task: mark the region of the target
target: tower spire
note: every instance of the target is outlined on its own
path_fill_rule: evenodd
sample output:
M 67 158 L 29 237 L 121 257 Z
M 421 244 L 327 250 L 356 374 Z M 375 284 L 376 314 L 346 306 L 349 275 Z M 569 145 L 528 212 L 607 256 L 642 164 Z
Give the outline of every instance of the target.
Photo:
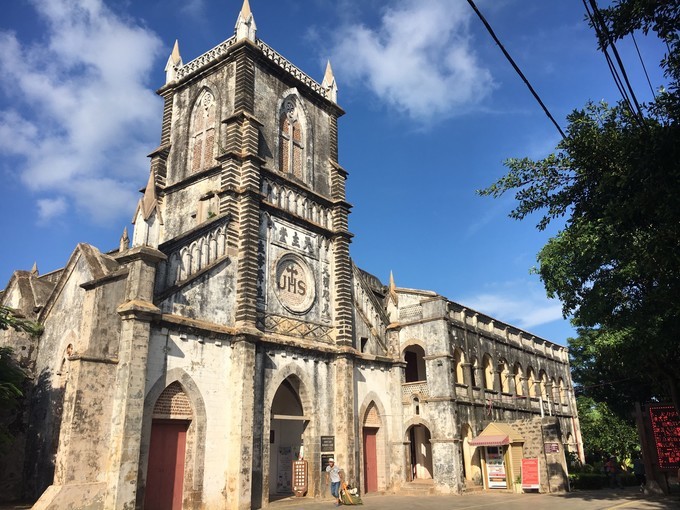
M 236 41 L 246 38 L 255 43 L 257 29 L 253 15 L 250 8 L 249 2 L 248 0 L 244 0 L 243 5 L 238 17 L 235 28 Z
M 322 87 L 326 90 L 326 97 L 337 104 L 337 90 L 338 90 L 336 81 L 331 67 L 330 61 L 328 59 L 326 69 L 322 83 Z
M 398 296 L 396 290 L 396 286 L 394 278 L 393 273 L 394 272 L 390 271 L 389 288 L 389 296 L 395 305 L 398 305 Z
M 119 249 L 121 252 L 125 251 L 129 249 L 130 241 L 128 234 L 127 227 L 124 227 L 124 230 L 120 240 L 120 244 Z
M 176 40 L 174 44 L 173 49 L 170 55 L 166 64 L 165 70 L 166 74 L 166 84 L 176 79 L 177 69 L 182 66 L 182 59 L 179 51 L 178 40 Z

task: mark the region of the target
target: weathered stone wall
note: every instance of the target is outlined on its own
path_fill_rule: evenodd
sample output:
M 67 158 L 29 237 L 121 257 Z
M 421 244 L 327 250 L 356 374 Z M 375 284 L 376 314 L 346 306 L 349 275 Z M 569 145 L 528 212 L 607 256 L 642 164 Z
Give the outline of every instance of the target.
M 330 137 L 331 118 L 318 99 L 311 99 L 311 95 L 295 80 L 283 73 L 272 73 L 272 68 L 258 61 L 254 73 L 255 89 L 255 117 L 264 124 L 261 129 L 260 153 L 265 159 L 267 168 L 279 169 L 279 121 L 284 99 L 292 94 L 301 99 L 302 111 L 306 132 L 304 152 L 306 158 L 303 182 L 315 192 L 329 198 L 331 193 L 330 170 L 330 163 L 332 159 Z
M 171 147 L 167 161 L 167 177 L 163 192 L 162 211 L 164 223 L 160 243 L 170 240 L 194 228 L 207 219 L 199 212 L 199 200 L 208 194 L 219 192 L 222 184 L 219 172 L 201 170 L 193 175 L 190 168 L 190 131 L 191 117 L 197 102 L 202 93 L 207 90 L 213 95 L 216 109 L 215 122 L 214 154 L 218 156 L 224 152 L 226 137 L 226 129 L 221 121 L 234 113 L 234 63 L 226 62 L 212 71 L 209 75 L 203 75 L 183 84 L 174 91 L 172 102 L 172 115 L 170 141 Z M 219 162 L 215 159 L 213 168 L 219 167 Z
M 545 417 L 547 418 L 532 418 L 513 421 L 510 423 L 524 439 L 523 450 L 523 457 L 529 459 L 536 457 L 539 461 L 540 493 L 564 491 L 568 489 L 568 478 L 562 433 L 559 422 L 556 418 Z M 546 451 L 546 445 L 557 445 L 557 452 Z
M 44 332 L 40 338 L 35 374 L 35 384 L 31 398 L 32 405 L 30 411 L 26 462 L 27 484 L 25 489 L 27 496 L 36 498 L 51 484 L 54 476 L 54 463 L 59 435 L 64 396 L 64 384 L 68 376 L 69 366 L 67 347 L 73 345 L 72 354 L 83 351 L 84 347 L 80 332 L 86 291 L 79 285 L 92 278 L 84 258 L 79 256 L 69 275 L 65 273 L 60 293 L 54 300 L 43 322 Z

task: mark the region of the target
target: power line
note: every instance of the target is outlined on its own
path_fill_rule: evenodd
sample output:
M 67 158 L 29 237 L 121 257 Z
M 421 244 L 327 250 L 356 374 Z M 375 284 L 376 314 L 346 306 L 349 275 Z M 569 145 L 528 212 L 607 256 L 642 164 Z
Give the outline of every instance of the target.
M 591 14 L 585 0 L 582 0 L 585 6 L 592 23 L 600 39 L 602 46 L 602 50 L 609 61 L 607 50 L 607 46 L 611 48 L 626 85 L 628 91 L 635 106 L 635 110 L 628 99 L 628 104 L 632 114 L 641 124 L 644 118 L 641 109 L 629 80 L 622 61 L 610 32 L 604 21 L 597 5 L 596 0 L 589 0 L 591 6 L 593 10 L 593 14 Z
M 527 86 L 534 97 L 540 105 L 547 116 L 552 122 L 562 137 L 563 138 L 567 137 L 559 125 L 553 117 L 541 99 L 525 76 L 514 61 L 498 38 L 485 18 L 478 9 L 473 0 L 468 0 L 468 2 L 482 22 L 487 30 L 501 50 L 506 58 Z
M 631 36 L 643 69 L 644 71 L 645 76 L 651 92 L 654 98 L 656 99 L 656 95 L 652 85 L 645 65 L 636 41 L 634 34 L 631 31 Z

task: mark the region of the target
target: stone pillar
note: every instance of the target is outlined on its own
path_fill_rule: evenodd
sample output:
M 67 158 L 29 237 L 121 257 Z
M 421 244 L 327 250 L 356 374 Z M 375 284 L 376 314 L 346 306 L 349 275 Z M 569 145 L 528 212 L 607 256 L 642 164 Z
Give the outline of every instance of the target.
M 348 354 L 339 354 L 335 362 L 335 421 L 336 451 L 338 465 L 345 470 L 346 480 L 355 480 L 359 468 L 356 464 L 357 459 L 356 452 L 355 419 L 354 390 L 354 380 L 353 376 L 354 366 L 353 358 Z
M 464 382 L 467 386 L 467 392 L 468 398 L 471 402 L 473 400 L 472 369 L 472 364 L 468 362 L 461 363 L 464 376 Z
M 431 440 L 433 477 L 437 492 L 445 494 L 462 492 L 462 473 L 458 470 L 461 463 L 461 454 L 457 437 L 459 433 L 456 421 L 456 404 L 452 399 L 437 398 L 428 400 L 428 418 L 435 430 L 431 430 Z
M 474 371 L 475 387 L 479 387 L 483 390 L 485 389 L 484 387 L 483 380 L 484 382 L 483 373 L 484 369 L 482 366 L 478 365 L 479 366 L 474 366 L 472 367 L 472 371 Z
M 225 488 L 223 492 L 226 500 L 224 508 L 231 510 L 247 510 L 251 509 L 252 489 L 253 437 L 256 381 L 255 377 L 256 357 L 256 345 L 249 337 L 242 336 L 236 338 L 233 345 L 233 366 L 241 368 L 228 374 L 229 382 L 231 408 L 229 429 L 229 449 L 224 453 L 228 461 L 228 467 L 225 473 Z
M 502 375 L 502 371 L 497 369 L 493 369 L 494 376 L 494 380 L 493 389 L 495 392 L 500 394 L 502 391 L 502 383 L 501 379 Z
M 125 294 L 126 301 L 117 308 L 122 321 L 119 345 L 119 361 L 116 377 L 107 472 L 107 487 L 103 508 L 134 508 L 139 470 L 139 462 L 146 381 L 148 346 L 150 335 L 150 321 L 161 312 L 153 303 L 153 295 L 156 263 L 167 258 L 160 251 L 143 246 L 125 252 L 124 256 L 119 258 L 119 262 L 128 264 L 129 272 Z
M 456 439 L 431 439 L 431 443 L 433 462 L 433 476 L 436 486 L 436 492 L 444 494 L 454 493 L 458 494 L 462 492 L 463 488 L 462 472 L 461 467 L 463 463 L 460 446 L 460 441 Z

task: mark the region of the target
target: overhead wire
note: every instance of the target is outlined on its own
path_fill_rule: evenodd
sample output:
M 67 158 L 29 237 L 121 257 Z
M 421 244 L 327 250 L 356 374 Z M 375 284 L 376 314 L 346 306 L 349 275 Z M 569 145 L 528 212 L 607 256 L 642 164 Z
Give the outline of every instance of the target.
M 588 0 L 593 12 L 592 15 L 585 0 L 583 0 L 584 5 L 599 38 L 602 46 L 602 50 L 608 60 L 610 59 L 606 48 L 611 48 L 613 54 L 626 86 L 623 90 L 627 90 L 630 96 L 627 103 L 632 114 L 641 124 L 644 122 L 644 116 L 641 109 L 627 75 L 625 68 L 610 32 L 603 19 L 600 11 L 595 0 Z M 618 75 L 618 72 L 613 73 Z
M 631 37 L 635 47 L 643 69 L 646 79 L 653 97 L 656 99 L 656 95 L 652 85 L 643 59 L 634 35 L 631 31 Z
M 470 5 L 482 22 L 491 36 L 492 37 L 516 72 L 524 82 L 547 116 L 552 122 L 562 137 L 563 138 L 567 138 L 564 132 L 552 115 L 539 96 L 523 73 L 498 38 L 490 25 L 475 4 L 473 0 L 467 0 Z

